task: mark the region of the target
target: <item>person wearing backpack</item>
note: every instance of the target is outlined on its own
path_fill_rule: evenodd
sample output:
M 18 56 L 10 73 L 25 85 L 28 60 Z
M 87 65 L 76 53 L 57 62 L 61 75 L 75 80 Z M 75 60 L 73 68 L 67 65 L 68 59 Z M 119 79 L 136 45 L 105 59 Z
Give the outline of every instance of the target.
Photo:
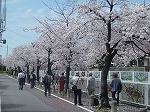
M 77 88 L 74 90 L 73 89 L 74 95 L 74 104 L 77 105 L 77 98 L 78 100 L 78 105 L 82 106 L 83 104 L 82 103 L 82 99 L 81 101 L 82 97 L 82 88 L 84 80 L 83 79 L 79 74 L 79 73 L 78 71 L 75 75 L 75 77 L 74 75 L 71 81 L 71 85 L 76 85 Z
M 21 69 L 20 72 L 18 74 L 18 78 L 19 86 L 19 90 L 23 90 L 23 87 L 24 83 L 23 85 L 24 81 L 24 78 L 25 76 L 23 72 L 22 71 Z
M 110 84 L 112 93 L 112 99 L 117 101 L 117 104 L 119 104 L 119 94 L 122 90 L 122 85 L 121 81 L 118 77 L 118 74 L 117 73 L 113 73 L 112 76 L 113 79 L 112 80 Z M 117 94 L 117 95 L 116 96 L 116 94 Z
M 43 79 L 43 83 L 45 88 L 45 93 L 44 91 L 46 98 L 47 96 L 47 90 L 48 92 L 48 96 L 50 97 L 51 96 L 51 92 L 50 88 L 52 80 L 51 76 L 47 73 L 49 72 L 47 72 Z
M 36 77 L 34 73 L 34 71 L 32 71 L 30 75 L 30 88 L 34 88 L 35 84 Z

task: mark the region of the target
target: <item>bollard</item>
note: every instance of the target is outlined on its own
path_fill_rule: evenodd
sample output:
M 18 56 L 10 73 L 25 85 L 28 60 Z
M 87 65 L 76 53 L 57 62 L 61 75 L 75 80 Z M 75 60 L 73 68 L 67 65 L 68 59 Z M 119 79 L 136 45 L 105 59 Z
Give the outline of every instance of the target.
M 60 94 L 60 88 L 58 84 L 58 94 Z
M 71 90 L 67 89 L 67 97 L 70 97 L 70 91 Z
M 94 106 L 94 95 L 90 95 L 89 98 L 90 96 L 90 105 L 93 106 Z
M 56 92 L 55 85 L 52 85 L 52 89 L 53 91 L 51 92 L 55 93 Z
M 111 106 L 111 112 L 117 112 L 117 102 L 113 100 L 113 102 L 112 100 L 110 104 Z
M 140 112 L 147 112 L 147 109 L 145 108 L 140 108 Z

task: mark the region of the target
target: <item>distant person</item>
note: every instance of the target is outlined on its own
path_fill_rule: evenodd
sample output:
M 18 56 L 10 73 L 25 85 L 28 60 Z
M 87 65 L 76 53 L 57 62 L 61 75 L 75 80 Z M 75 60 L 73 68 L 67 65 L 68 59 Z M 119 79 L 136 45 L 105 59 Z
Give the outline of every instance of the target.
M 25 75 L 24 74 L 21 69 L 20 72 L 18 74 L 19 87 L 19 90 L 23 90 L 24 80 Z
M 40 87 L 44 86 L 43 85 L 43 83 L 44 77 L 42 76 L 39 77 L 40 81 Z
M 36 76 L 34 73 L 34 71 L 32 71 L 30 75 L 30 88 L 34 88 L 35 84 Z
M 47 73 L 49 72 L 47 72 L 43 79 L 43 83 L 45 88 L 45 92 L 44 93 L 47 98 L 47 90 L 48 92 L 48 96 L 50 97 L 51 96 L 51 92 L 50 88 L 52 80 L 51 76 Z
M 88 91 L 88 95 L 91 96 L 89 95 L 94 95 L 95 89 L 95 79 L 92 75 L 92 73 L 90 73 L 88 78 L 87 79 L 87 87 L 86 87 Z
M 74 92 L 74 104 L 77 105 L 77 97 L 78 99 L 78 104 L 82 106 L 83 105 L 81 100 L 82 98 L 82 88 L 84 80 L 79 76 L 79 72 L 78 71 L 75 75 L 75 77 L 74 75 L 71 82 L 73 82 L 70 84 L 78 86 L 77 87 L 76 91 L 75 89 Z
M 117 104 L 119 104 L 119 93 L 120 93 L 122 89 L 122 85 L 121 81 L 118 77 L 118 74 L 117 73 L 113 73 L 112 76 L 113 79 L 112 80 L 110 84 L 112 93 L 112 99 L 117 101 Z M 117 95 L 116 96 L 116 94 L 117 94 Z
M 26 79 L 26 72 L 24 71 L 21 72 L 24 74 L 23 84 L 25 85 Z
M 54 84 L 57 89 L 58 89 L 59 76 L 58 74 L 55 74 L 54 79 Z
M 64 73 L 62 73 L 59 79 L 59 93 L 60 93 L 64 91 L 65 79 Z

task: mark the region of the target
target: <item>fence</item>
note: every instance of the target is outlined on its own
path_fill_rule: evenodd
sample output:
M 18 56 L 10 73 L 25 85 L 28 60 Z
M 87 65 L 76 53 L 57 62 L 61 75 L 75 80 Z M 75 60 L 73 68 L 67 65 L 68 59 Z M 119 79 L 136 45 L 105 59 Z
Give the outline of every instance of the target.
M 142 105 L 149 106 L 150 106 L 150 74 L 149 72 L 137 71 L 110 71 L 108 75 L 108 86 L 112 79 L 111 74 L 114 72 L 119 72 L 119 77 L 121 80 L 123 85 L 123 89 L 120 95 L 120 100 L 129 102 Z M 94 77 L 96 78 L 96 89 L 95 94 L 100 94 L 101 86 L 100 87 L 101 75 L 101 71 L 88 71 L 90 72 L 84 71 L 72 71 L 70 74 L 70 78 L 72 78 L 76 72 L 79 72 L 82 77 L 84 78 L 83 91 L 86 92 L 87 90 L 86 91 L 87 78 L 89 73 L 92 72 Z M 111 97 L 111 92 L 109 92 L 108 96 Z

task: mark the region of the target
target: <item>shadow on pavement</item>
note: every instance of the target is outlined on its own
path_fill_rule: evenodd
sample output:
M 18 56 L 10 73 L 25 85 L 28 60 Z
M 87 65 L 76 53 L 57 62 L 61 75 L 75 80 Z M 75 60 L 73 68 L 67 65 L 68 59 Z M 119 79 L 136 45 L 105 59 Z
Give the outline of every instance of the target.
M 5 109 L 1 111 L 4 111 L 11 108 L 19 108 L 24 106 L 20 104 L 3 104 L 1 105 L 2 109 Z

